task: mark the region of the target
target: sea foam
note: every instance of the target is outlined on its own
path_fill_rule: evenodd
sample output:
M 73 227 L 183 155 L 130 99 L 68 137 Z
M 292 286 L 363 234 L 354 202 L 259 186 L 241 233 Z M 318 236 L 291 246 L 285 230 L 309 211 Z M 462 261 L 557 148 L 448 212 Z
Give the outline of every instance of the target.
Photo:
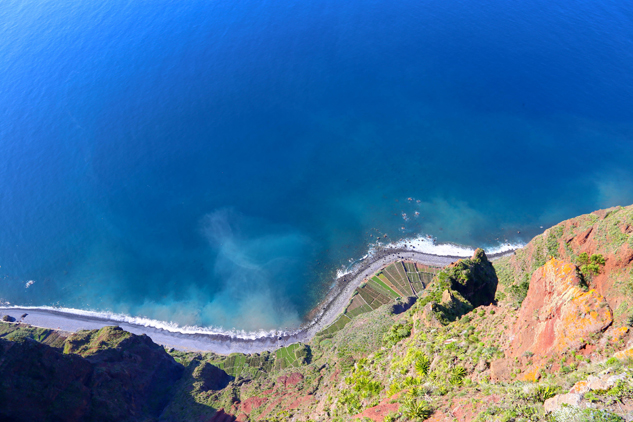
M 143 317 L 136 317 L 118 313 L 103 311 L 94 311 L 71 308 L 46 306 L 17 306 L 6 306 L 11 308 L 47 311 L 55 313 L 65 314 L 69 317 L 76 316 L 86 317 L 114 323 L 124 323 L 167 331 L 172 333 L 187 334 L 219 335 L 237 339 L 244 339 L 251 340 L 276 337 L 282 335 L 286 336 L 296 334 L 300 329 L 291 331 L 281 330 L 266 330 L 250 331 L 231 329 L 228 330 L 216 327 L 181 326 L 173 322 L 161 321 Z
M 437 243 L 435 238 L 427 236 L 421 236 L 411 239 L 403 239 L 396 242 L 385 244 L 382 248 L 405 249 L 432 255 L 440 256 L 463 257 L 469 257 L 473 255 L 475 248 L 468 246 L 451 243 Z M 503 243 L 503 244 L 484 246 L 483 248 L 488 255 L 494 255 L 506 253 L 523 247 L 526 244 L 520 243 Z M 373 254 L 377 249 L 374 245 L 371 250 Z

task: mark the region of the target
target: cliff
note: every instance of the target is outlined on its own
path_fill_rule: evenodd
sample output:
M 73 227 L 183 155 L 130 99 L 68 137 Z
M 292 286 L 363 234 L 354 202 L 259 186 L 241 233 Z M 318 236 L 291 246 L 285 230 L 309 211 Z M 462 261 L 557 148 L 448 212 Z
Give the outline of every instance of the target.
M 162 349 L 146 336 L 135 336 L 116 327 L 107 327 L 101 330 L 74 334 L 65 339 L 62 350 L 37 342 L 28 336 L 14 341 L 0 340 L 0 384 L 0 419 L 16 421 L 44 421 L 48 420 L 81 421 L 144 421 L 158 418 L 169 399 L 171 387 L 181 376 L 184 368 Z
M 164 349 L 147 338 L 112 328 L 70 335 L 11 323 L 0 323 L 0 375 L 0 420 L 56 420 L 231 421 L 418 421 L 539 421 L 621 421 L 633 419 L 633 340 L 629 326 L 633 323 L 633 207 L 619 207 L 569 219 L 549 229 L 514 254 L 491 263 L 482 250 L 445 268 L 422 268 L 404 261 L 383 269 L 359 287 L 341 317 L 307 344 L 296 344 L 270 353 L 221 356 L 210 353 L 187 353 Z

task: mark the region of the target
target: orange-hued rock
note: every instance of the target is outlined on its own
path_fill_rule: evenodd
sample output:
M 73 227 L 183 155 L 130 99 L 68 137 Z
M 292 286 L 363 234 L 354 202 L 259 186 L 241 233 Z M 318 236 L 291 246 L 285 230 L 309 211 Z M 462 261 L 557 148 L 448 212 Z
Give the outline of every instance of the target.
M 512 361 L 509 359 L 499 359 L 491 362 L 490 367 L 490 377 L 491 381 L 496 382 L 503 381 L 507 381 L 511 379 L 511 375 Z
M 512 331 L 513 337 L 507 354 L 511 357 L 520 357 L 527 353 L 537 356 L 559 355 L 568 350 L 576 350 L 582 347 L 592 334 L 600 332 L 607 328 L 613 321 L 613 314 L 604 297 L 595 290 L 584 291 L 576 265 L 552 258 L 542 267 L 536 270 L 532 276 L 527 296 L 523 302 Z
M 268 399 L 266 398 L 255 397 L 251 397 L 242 402 L 241 404 L 241 408 L 242 412 L 246 414 L 250 414 L 253 410 L 258 408 L 268 401 Z
M 523 381 L 534 382 L 538 381 L 541 377 L 541 372 L 542 367 L 538 365 L 534 365 L 525 371 L 519 379 Z
M 629 360 L 629 359 L 633 360 L 633 347 L 616 353 L 614 355 L 615 358 L 621 360 Z
M 291 374 L 286 376 L 282 376 L 277 379 L 277 383 L 283 385 L 287 388 L 292 387 L 299 383 L 305 377 L 300 373 L 293 373 Z
M 353 419 L 363 419 L 368 418 L 375 422 L 379 422 L 384 421 L 386 416 L 397 411 L 399 407 L 399 403 L 391 403 L 387 400 L 383 400 L 380 404 L 366 409 L 362 412 L 354 416 L 353 415 Z

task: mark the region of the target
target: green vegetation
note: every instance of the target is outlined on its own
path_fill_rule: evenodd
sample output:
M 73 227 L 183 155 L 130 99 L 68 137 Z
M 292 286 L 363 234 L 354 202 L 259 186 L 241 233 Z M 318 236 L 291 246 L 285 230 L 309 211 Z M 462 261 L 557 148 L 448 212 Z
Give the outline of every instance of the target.
M 580 270 L 584 277 L 589 277 L 594 276 L 600 273 L 602 267 L 604 267 L 606 261 L 602 254 L 592 254 L 590 257 L 586 252 L 582 252 L 584 253 L 579 254 L 577 260 L 577 264 L 580 268 Z
M 431 416 L 433 411 L 432 408 L 428 402 L 423 400 L 417 400 L 413 398 L 408 398 L 403 401 L 401 409 L 403 414 L 407 420 L 416 422 L 419 421 L 423 421 L 427 419 Z
M 383 342 L 386 347 L 391 347 L 393 346 L 403 339 L 409 337 L 411 334 L 412 324 L 408 323 L 397 323 L 392 326 L 389 332 L 385 334 L 383 338 Z
M 14 324 L 0 324 L 0 338 L 17 342 L 25 341 L 29 339 L 48 345 L 55 348 L 60 349 L 64 346 L 65 337 L 60 336 L 58 332 L 50 329 Z
M 317 335 L 321 338 L 326 338 L 340 331 L 353 319 L 387 304 L 391 304 L 404 297 L 413 296 L 418 296 L 424 293 L 424 288 L 433 278 L 440 269 L 433 267 L 425 266 L 413 263 L 398 261 L 388 266 L 357 288 L 345 311 L 328 327 Z
M 510 294 L 516 303 L 520 305 L 526 297 L 529 289 L 529 282 L 527 281 L 520 282 L 522 283 L 511 285 L 508 290 Z
M 126 340 L 132 337 L 132 334 L 118 327 L 109 326 L 98 330 L 83 330 L 76 333 L 69 337 L 65 342 L 63 350 L 65 354 L 73 353 L 82 356 L 87 356 L 95 354 L 103 350 L 117 348 Z
M 450 384 L 454 386 L 458 386 L 462 384 L 464 379 L 464 378 L 467 374 L 466 370 L 462 367 L 460 366 L 456 366 L 450 371 L 450 375 L 449 380 Z
M 418 356 L 418 357 L 415 362 L 415 369 L 419 376 L 422 377 L 428 375 L 430 368 L 430 364 L 431 364 L 430 360 L 427 356 L 422 354 L 422 355 Z
M 221 356 L 211 353 L 192 353 L 170 350 L 170 355 L 184 366 L 184 374 L 173 386 L 170 399 L 157 422 L 175 422 L 212 419 L 218 408 L 245 422 L 295 420 L 309 422 L 368 420 L 366 415 L 386 414 L 385 421 L 422 421 L 433 415 L 468 415 L 478 421 L 620 421 L 633 402 L 633 362 L 617 354 L 631 344 L 633 333 L 626 324 L 633 325 L 633 267 L 617 268 L 628 244 L 633 248 L 633 207 L 607 210 L 569 220 L 547 230 L 522 249 L 491 264 L 482 252 L 440 270 L 406 262 L 395 262 L 359 286 L 342 315 L 307 344 L 295 344 L 270 352 Z M 570 349 L 555 355 L 544 355 L 536 349 L 512 355 L 508 352 L 520 307 L 528 293 L 532 274 L 552 257 L 577 264 L 590 289 L 599 281 L 605 296 L 617 290 L 613 321 L 605 333 L 598 332 L 583 340 L 585 349 Z M 0 337 L 32 344 L 29 339 L 55 344 L 70 354 L 97 356 L 108 349 L 117 350 L 126 361 L 135 361 L 125 347 L 134 336 L 114 328 L 80 333 L 66 340 L 50 330 L 19 328 L 17 324 L 0 324 Z M 590 404 L 592 409 L 563 407 L 546 416 L 543 403 L 557 395 L 567 393 L 577 383 L 591 376 L 605 380 L 614 375 L 619 380 L 606 390 L 594 390 L 584 393 L 583 405 Z M 402 305 L 410 295 L 420 296 L 415 304 Z M 8 352 L 0 347 L 0 364 Z M 588 316 L 592 309 L 581 309 Z

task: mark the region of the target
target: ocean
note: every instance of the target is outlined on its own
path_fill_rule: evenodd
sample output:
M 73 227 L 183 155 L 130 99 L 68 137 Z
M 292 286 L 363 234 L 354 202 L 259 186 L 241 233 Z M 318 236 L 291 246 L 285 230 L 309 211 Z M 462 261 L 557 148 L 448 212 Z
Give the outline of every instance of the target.
M 397 243 L 433 253 L 469 255 L 476 246 L 492 251 L 519 245 L 559 221 L 601 208 L 633 203 L 633 6 L 625 2 L 460 0 L 391 1 L 195 0 L 171 1 L 111 0 L 5 0 L 0 7 L 0 303 L 13 305 L 48 306 L 125 315 L 186 326 L 249 331 L 296 329 L 329 290 L 335 277 L 377 247 Z

